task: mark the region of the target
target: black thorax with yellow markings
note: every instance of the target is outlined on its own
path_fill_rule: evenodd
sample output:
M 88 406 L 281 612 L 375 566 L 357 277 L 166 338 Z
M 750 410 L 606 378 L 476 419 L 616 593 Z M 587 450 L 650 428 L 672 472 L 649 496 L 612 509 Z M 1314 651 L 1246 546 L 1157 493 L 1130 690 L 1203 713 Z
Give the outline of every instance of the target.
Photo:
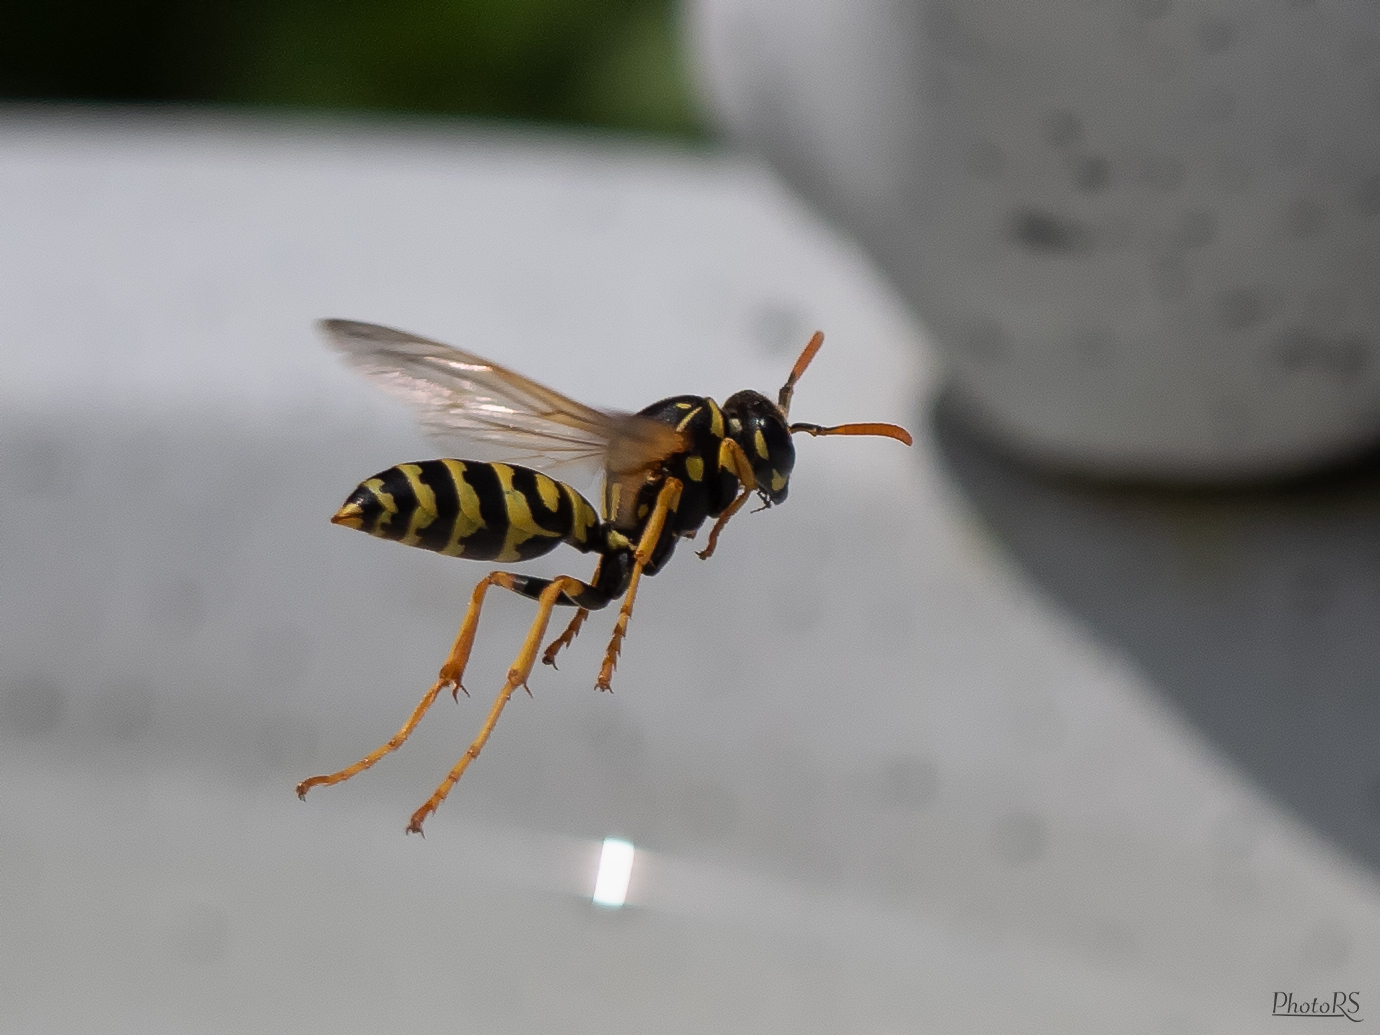
M 644 571 L 649 575 L 655 574 L 671 556 L 678 538 L 695 533 L 707 517 L 716 517 L 731 503 L 739 487 L 738 479 L 720 461 L 728 424 L 721 409 L 712 399 L 690 395 L 670 397 L 641 410 L 638 415 L 672 425 L 685 437 L 686 448 L 664 460 L 636 489 L 631 502 L 623 498 L 632 487 L 610 478 L 605 488 L 604 515 L 632 541 L 639 541 L 666 478 L 676 478 L 684 485 L 678 502 L 670 514 Z

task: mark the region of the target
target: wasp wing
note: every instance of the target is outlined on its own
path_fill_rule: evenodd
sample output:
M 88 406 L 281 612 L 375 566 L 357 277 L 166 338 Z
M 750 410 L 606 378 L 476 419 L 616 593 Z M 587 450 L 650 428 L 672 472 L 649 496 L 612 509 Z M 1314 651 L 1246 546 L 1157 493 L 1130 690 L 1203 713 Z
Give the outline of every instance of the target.
M 666 424 L 636 415 L 612 413 L 588 407 L 486 359 L 454 347 L 379 325 L 331 318 L 320 323 L 326 337 L 352 367 L 362 372 L 386 391 L 414 406 L 424 430 L 438 443 L 468 459 L 512 461 L 543 469 L 606 470 L 610 475 L 627 476 L 646 469 L 685 446 L 681 434 Z

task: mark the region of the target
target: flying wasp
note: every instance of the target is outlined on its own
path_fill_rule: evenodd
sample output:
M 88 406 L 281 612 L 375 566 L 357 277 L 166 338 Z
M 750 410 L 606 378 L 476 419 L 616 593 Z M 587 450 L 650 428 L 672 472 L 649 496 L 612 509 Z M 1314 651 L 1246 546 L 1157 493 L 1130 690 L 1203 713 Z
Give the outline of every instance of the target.
M 548 666 L 574 640 L 590 611 L 623 599 L 595 686 L 608 691 L 642 577 L 656 574 L 671 557 L 679 538 L 693 538 L 707 518 L 715 519 L 700 558 L 712 555 L 723 527 L 755 493 L 766 508 L 785 501 L 795 458 L 792 435 L 869 435 L 911 443 L 909 432 L 888 423 L 857 423 L 829 427 L 787 421 L 795 385 L 824 342 L 818 331 L 802 351 L 775 402 L 753 390 L 738 391 L 720 406 L 707 396 L 670 396 L 633 415 L 592 409 L 474 354 L 383 326 L 328 319 L 320 325 L 327 339 L 355 369 L 414 406 L 426 431 L 445 448 L 462 444 L 467 455 L 486 459 L 440 459 L 397 465 L 359 484 L 331 520 L 337 524 L 446 555 L 508 564 L 545 555 L 562 542 L 599 557 L 589 581 L 563 575 L 548 579 L 497 570 L 477 583 L 448 657 L 434 682 L 395 736 L 356 763 L 332 774 L 311 777 L 297 785 L 297 794 L 350 779 L 403 745 L 444 688 L 459 698 L 487 589 L 496 585 L 537 601 L 537 613 L 476 738 L 431 796 L 412 816 L 406 830 L 417 834 L 483 748 L 513 692 L 526 685 L 555 607 L 575 607 L 574 617 L 541 655 Z M 571 485 L 540 471 L 582 466 L 602 469 L 602 499 L 598 510 Z

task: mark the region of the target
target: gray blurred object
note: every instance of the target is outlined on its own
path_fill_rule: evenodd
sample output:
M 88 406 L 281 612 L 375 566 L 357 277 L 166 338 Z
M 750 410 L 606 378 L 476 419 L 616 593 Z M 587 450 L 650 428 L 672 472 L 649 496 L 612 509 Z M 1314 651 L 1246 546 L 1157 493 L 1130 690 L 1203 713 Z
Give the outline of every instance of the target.
M 864 259 L 757 165 L 728 156 L 440 125 L 389 126 L 0 108 L 0 783 L 0 1033 L 600 1033 L 1083 1035 L 1290 1035 L 1290 1023 L 1266 1020 L 1277 991 L 1309 998 L 1355 989 L 1372 1024 L 1380 959 L 1380 851 L 1373 630 L 1380 612 L 1380 508 L 1367 496 L 1339 519 L 1232 506 L 1164 515 L 1148 504 L 1060 490 L 994 460 L 942 419 L 915 443 L 804 440 L 787 505 L 735 518 L 709 562 L 686 552 L 643 587 L 611 695 L 591 689 L 614 616 L 595 614 L 557 672 L 542 668 L 421 839 L 402 834 L 407 817 L 469 743 L 531 620 L 531 604 L 506 593 L 490 596 L 463 697 L 439 701 L 403 750 L 349 783 L 296 800 L 295 782 L 378 746 L 431 683 L 483 565 L 404 548 L 331 525 L 327 519 L 362 476 L 434 453 L 406 409 L 342 367 L 310 329 L 327 313 L 385 322 L 478 350 L 594 405 L 631 409 L 678 391 L 774 390 L 813 328 L 829 333 L 792 406 L 802 419 L 905 421 L 937 387 L 905 308 Z M 599 842 L 611 834 L 637 845 L 628 909 L 590 905 Z M 564 549 L 526 570 L 588 573 L 591 560 Z
M 688 18 L 711 108 L 730 131 L 769 158 L 784 176 L 867 244 L 922 317 L 968 410 L 1026 456 L 1099 474 L 1188 481 L 1287 476 L 1373 444 L 1380 426 L 1376 373 L 1380 259 L 1380 8 L 1372 3 L 1231 2 L 1209 5 L 1161 0 L 982 0 L 906 3 L 895 0 L 695 0 Z

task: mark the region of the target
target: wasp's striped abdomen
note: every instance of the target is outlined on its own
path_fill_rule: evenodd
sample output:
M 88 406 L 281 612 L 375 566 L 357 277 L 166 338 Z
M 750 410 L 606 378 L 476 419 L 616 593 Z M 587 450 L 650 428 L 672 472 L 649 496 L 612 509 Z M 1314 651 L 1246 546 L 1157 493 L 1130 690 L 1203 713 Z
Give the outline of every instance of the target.
M 600 523 L 594 507 L 570 486 L 528 468 L 508 464 L 442 459 L 398 465 L 368 479 L 358 486 L 332 520 L 375 536 L 453 556 L 509 563 L 541 556 L 564 541 L 586 552 L 597 545 L 594 533 Z

